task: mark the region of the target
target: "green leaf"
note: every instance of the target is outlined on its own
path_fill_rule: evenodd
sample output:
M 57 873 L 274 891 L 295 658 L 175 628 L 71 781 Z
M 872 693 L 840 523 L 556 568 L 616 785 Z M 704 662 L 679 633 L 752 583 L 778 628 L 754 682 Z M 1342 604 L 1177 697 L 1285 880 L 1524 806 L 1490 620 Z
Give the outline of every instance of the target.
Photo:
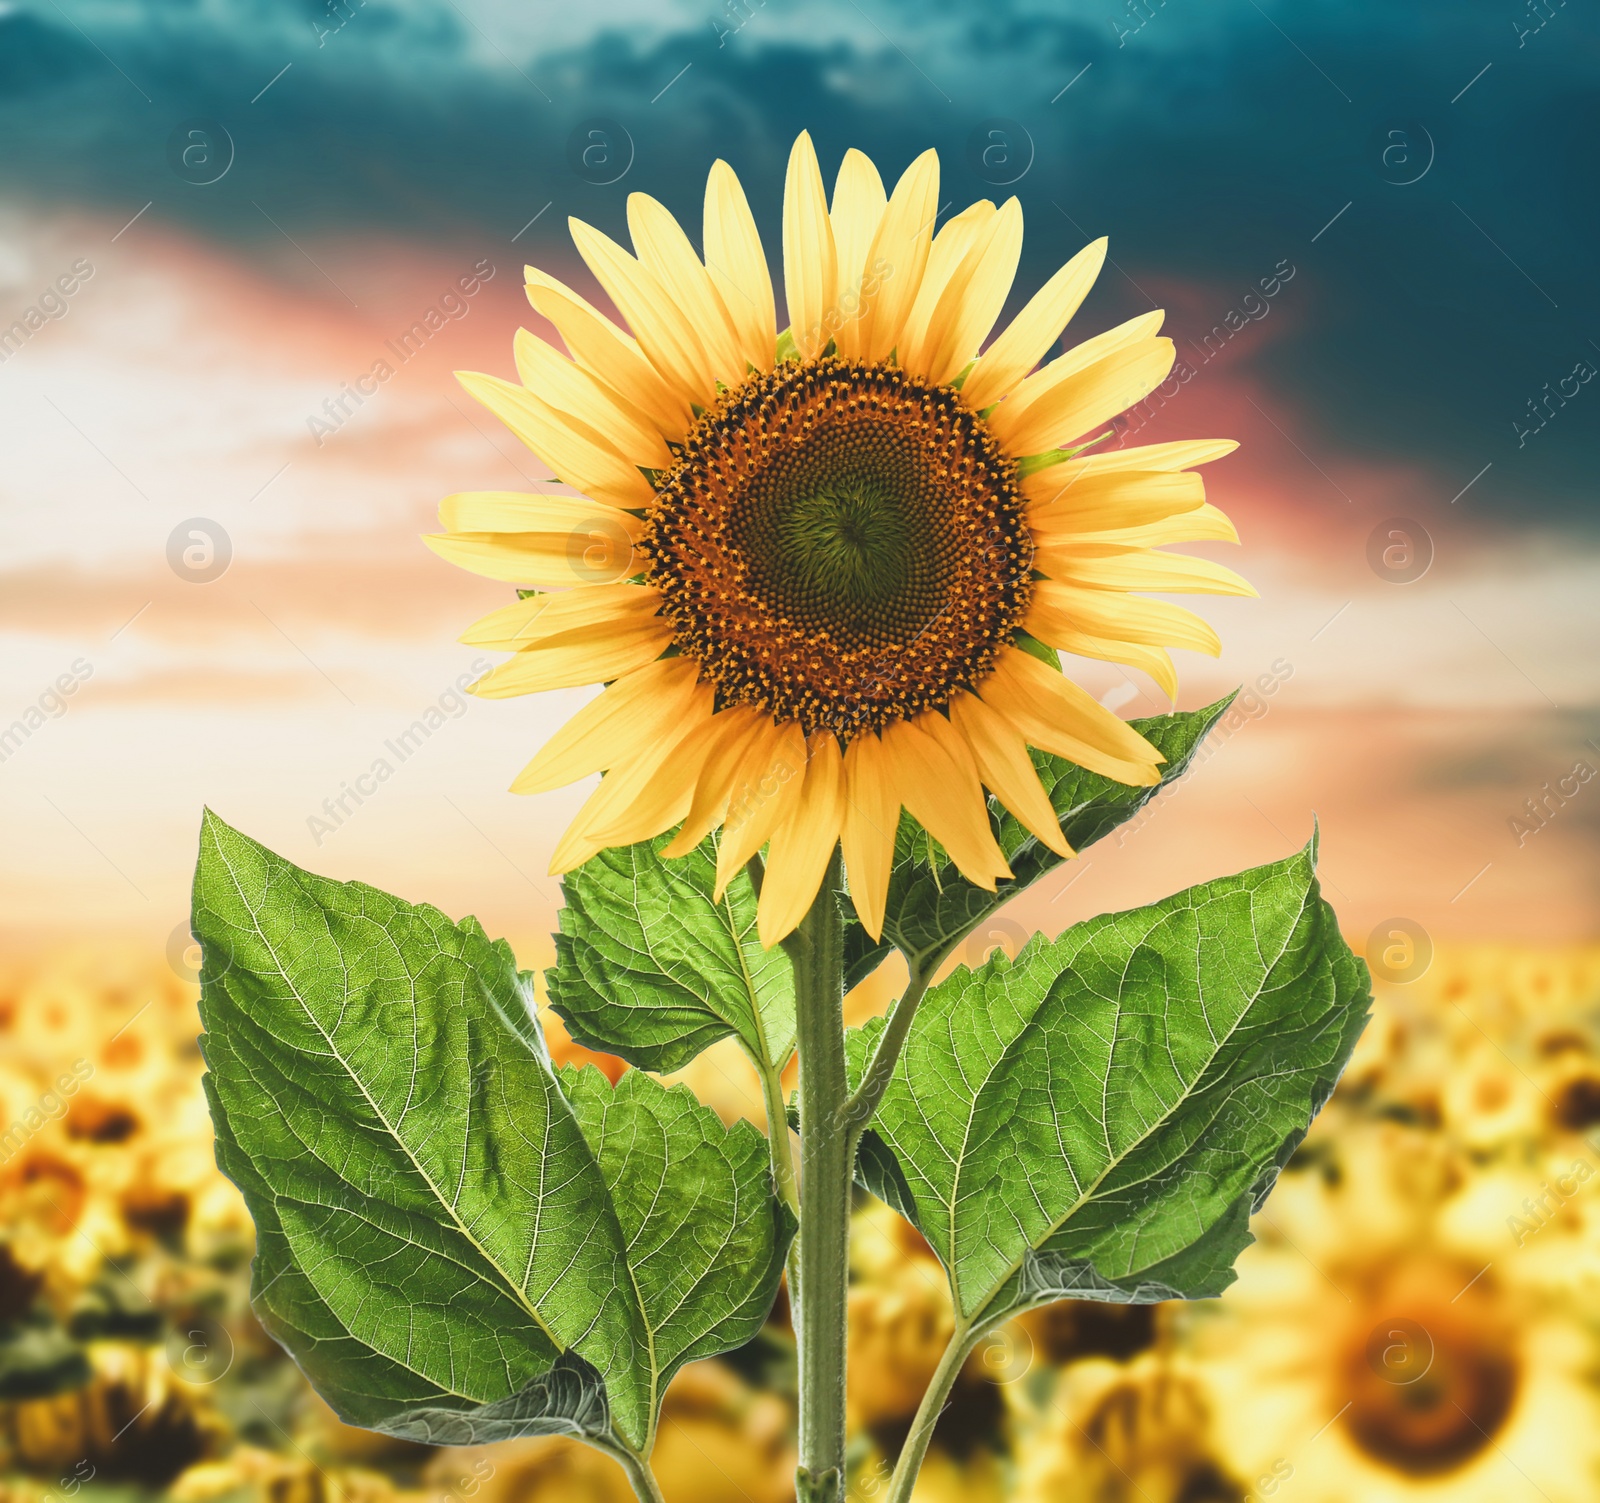
M 791 961 L 779 947 L 763 951 L 756 934 L 756 897 L 748 875 L 741 872 L 731 881 L 720 902 L 713 899 L 717 849 L 714 836 L 685 857 L 666 860 L 656 854 L 654 841 L 603 851 L 562 879 L 566 905 L 561 912 L 556 965 L 545 974 L 550 1002 L 576 1041 L 659 1073 L 677 1070 L 715 1041 L 734 1034 L 758 1067 L 780 1069 L 794 1048 L 795 1006 Z
M 1063 858 L 1040 843 L 994 798 L 989 799 L 991 826 L 1014 874 L 992 893 L 968 882 L 909 816 L 901 817 L 882 938 L 876 945 L 850 913 L 847 917 L 846 956 L 848 980 L 852 984 L 864 978 L 895 947 L 923 973 L 935 969 L 961 939 L 1016 894 L 1062 864 Z M 1058 757 L 1030 747 L 1030 755 L 1069 844 L 1079 853 L 1136 814 L 1145 804 L 1188 772 L 1201 741 L 1232 703 L 1232 694 L 1200 710 L 1134 720 L 1131 725 L 1164 754 L 1161 782 L 1153 787 L 1129 787 Z
M 194 929 L 202 942 L 202 1042 L 220 1166 L 241 1187 L 258 1229 L 252 1301 L 266 1328 L 295 1356 L 321 1394 L 350 1422 L 429 1443 L 475 1443 L 556 1431 L 648 1451 L 665 1368 L 652 1354 L 661 1317 L 646 1304 L 625 1227 L 642 1189 L 631 1176 L 646 1165 L 593 1144 L 558 1083 L 532 1013 L 531 984 L 504 943 L 491 943 L 475 920 L 457 923 L 359 883 L 338 884 L 301 871 L 207 813 L 196 879 Z M 747 1143 L 730 1136 L 739 1232 L 703 1292 L 693 1272 L 680 1292 L 689 1310 L 702 1312 L 701 1348 L 733 1347 L 746 1338 L 748 1311 L 724 1307 L 732 1269 L 757 1288 L 768 1277 L 775 1213 L 750 1183 Z M 703 1143 L 688 1166 L 655 1166 L 650 1194 L 682 1176 L 700 1192 L 708 1220 L 723 1203 L 708 1164 L 710 1126 L 701 1120 Z M 659 1251 L 693 1270 L 692 1250 L 670 1241 Z
M 1287 860 L 1198 886 L 1152 906 L 1089 920 L 1050 943 L 1036 936 L 1012 962 L 998 953 L 977 971 L 960 969 L 926 996 L 862 1148 L 860 1171 L 866 1186 L 915 1222 L 946 1266 L 959 1315 L 986 1324 L 1018 1309 L 1066 1297 L 1136 1302 L 1213 1296 L 1233 1280 L 1232 1261 L 1250 1239 L 1247 1223 L 1335 1084 L 1366 1021 L 1370 992 L 1365 966 L 1349 952 L 1316 882 L 1314 844 Z M 851 1073 L 858 1076 L 883 1023 L 877 1019 L 850 1037 Z
M 628 1262 L 648 1327 L 655 1388 L 660 1393 L 683 1363 L 740 1347 L 758 1333 L 773 1303 L 794 1225 L 792 1216 L 773 1195 L 766 1138 L 749 1121 L 727 1127 L 682 1084 L 670 1089 L 638 1070 L 625 1073 L 614 1087 L 596 1067 L 562 1068 L 559 1078 L 606 1182 L 626 1243 Z

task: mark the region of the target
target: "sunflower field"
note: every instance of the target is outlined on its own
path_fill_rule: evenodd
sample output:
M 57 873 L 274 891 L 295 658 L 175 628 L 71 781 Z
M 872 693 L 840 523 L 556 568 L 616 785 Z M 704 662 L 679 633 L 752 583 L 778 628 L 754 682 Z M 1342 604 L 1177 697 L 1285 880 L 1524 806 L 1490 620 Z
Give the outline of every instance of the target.
M 998 1330 L 970 1358 L 940 1424 L 916 1498 L 1086 1503 L 1218 1503 L 1272 1498 L 1301 1503 L 1593 1498 L 1600 1489 L 1600 948 L 1541 949 L 1444 947 L 1419 981 L 1379 985 L 1374 1021 L 1329 1107 L 1287 1168 L 1225 1298 L 1161 1307 L 1064 1302 Z M 82 951 L 17 969 L 0 989 L 0 1503 L 58 1503 L 67 1498 L 227 1503 L 625 1503 L 629 1486 L 610 1460 L 560 1437 L 476 1448 L 429 1448 L 343 1427 L 249 1313 L 252 1225 L 236 1189 L 217 1171 L 202 1086 L 194 987 L 177 964 Z M 851 1249 L 851 1498 L 878 1496 L 951 1326 L 946 1283 L 921 1237 L 872 1199 L 858 1195 Z M 793 1495 L 794 1346 L 782 1299 L 761 1336 L 728 1358 L 690 1365 L 667 1395 L 656 1469 L 672 1503 L 777 1503 Z M 760 1114 L 759 1100 L 714 1051 L 697 1062 L 696 1088 L 728 1116 Z M 545 1017 L 557 1056 L 588 1057 Z

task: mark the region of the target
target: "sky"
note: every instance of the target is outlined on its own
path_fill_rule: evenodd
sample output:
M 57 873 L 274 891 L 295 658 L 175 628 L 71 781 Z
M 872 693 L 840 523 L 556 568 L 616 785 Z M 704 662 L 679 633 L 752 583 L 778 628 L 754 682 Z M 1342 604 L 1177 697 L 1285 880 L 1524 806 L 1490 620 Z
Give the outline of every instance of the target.
M 460 693 L 486 661 L 455 638 L 508 592 L 446 566 L 418 541 L 452 490 L 546 488 L 548 472 L 455 385 L 458 368 L 509 375 L 516 327 L 543 328 L 523 297 L 521 267 L 534 262 L 603 301 L 570 246 L 569 215 L 624 239 L 627 194 L 652 193 L 697 233 L 705 172 L 719 155 L 736 167 L 774 256 L 784 160 L 798 130 L 811 130 L 828 179 L 853 144 L 892 178 L 929 145 L 940 151 L 944 211 L 1016 193 L 1028 234 L 1012 307 L 1089 240 L 1108 234 L 1111 260 L 1066 343 L 1159 305 L 1191 377 L 1128 425 L 1139 441 L 1228 435 L 1243 447 L 1209 472 L 1209 495 L 1239 523 L 1242 547 L 1209 549 L 1251 578 L 1262 598 L 1204 602 L 1225 643 L 1223 658 L 1181 661 L 1185 708 L 1245 684 L 1253 699 L 1201 769 L 1133 826 L 1019 901 L 1019 920 L 1049 929 L 1287 852 L 1320 822 L 1325 880 L 1353 941 L 1400 917 L 1437 936 L 1561 940 L 1597 930 L 1599 780 L 1600 660 L 1595 653 L 1600 330 L 1594 272 L 1600 23 L 1579 4 L 1161 3 L 819 4 L 181 3 L 0 3 L 0 950 L 97 935 L 182 936 L 202 805 L 309 868 L 477 915 L 537 964 L 560 897 L 547 857 L 587 789 L 516 799 L 506 785 L 586 692 L 482 702 Z M 1096 695 L 1128 716 L 1164 709 L 1151 686 L 1103 665 L 1071 664 Z M 357 405 L 328 408 L 382 360 L 397 368 Z M 401 362 L 392 342 L 433 311 L 429 341 Z M 346 791 L 381 758 L 395 771 L 358 805 Z M 402 761 L 391 745 L 418 718 L 433 729 Z

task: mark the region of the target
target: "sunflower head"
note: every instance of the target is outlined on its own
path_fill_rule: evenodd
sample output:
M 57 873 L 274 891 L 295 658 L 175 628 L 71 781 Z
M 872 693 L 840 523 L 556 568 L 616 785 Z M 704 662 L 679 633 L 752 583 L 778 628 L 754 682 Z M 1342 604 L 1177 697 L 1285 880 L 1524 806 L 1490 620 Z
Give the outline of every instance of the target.
M 627 206 L 633 252 L 573 221 L 575 245 L 630 332 L 551 276 L 529 268 L 528 297 L 567 349 L 522 330 L 515 341 L 519 383 L 473 374 L 461 378 L 576 494 L 465 493 L 447 498 L 434 548 L 453 562 L 533 591 L 472 627 L 465 640 L 514 654 L 475 687 L 490 697 L 598 683 L 606 689 L 554 735 L 513 786 L 527 793 L 606 773 L 557 848 L 552 871 L 679 827 L 665 854 L 684 854 L 720 825 L 719 884 L 766 847 L 759 931 L 768 945 L 788 934 L 812 902 L 835 844 L 843 844 L 853 902 L 868 931 L 880 934 L 895 833 L 902 809 L 928 829 L 968 879 L 989 888 L 1011 872 L 989 829 L 985 787 L 1052 850 L 1071 855 L 1027 751 L 1030 745 L 1133 785 L 1157 782 L 1160 753 L 1061 672 L 1054 648 L 1138 668 L 1175 695 L 1170 646 L 1218 652 L 1216 635 L 1196 615 L 1138 591 L 1254 593 L 1221 565 L 1161 551 L 1167 542 L 1237 539 L 1193 469 L 1234 446 L 1203 441 L 1084 453 L 1113 417 L 1165 380 L 1174 356 L 1157 314 L 1141 316 L 1043 361 L 1091 286 L 1106 253 L 1104 240 L 1082 249 L 990 340 L 1016 273 L 1023 235 L 1020 205 L 977 202 L 938 228 L 938 160 L 930 150 L 910 165 L 890 196 L 865 155 L 847 152 L 829 200 L 808 135 L 790 153 L 783 217 L 783 285 L 790 326 L 780 334 L 767 260 L 738 179 L 722 161 L 709 173 L 700 253 L 661 204 L 635 193 Z
M 722 705 L 749 705 L 778 721 L 797 720 L 804 732 L 830 730 L 843 741 L 948 705 L 957 692 L 980 684 L 1021 625 L 1031 596 L 1031 546 L 1014 464 L 953 388 L 930 386 L 895 366 L 829 358 L 789 363 L 740 383 L 697 423 L 644 526 L 645 581 L 659 591 L 679 649 L 697 660 Z

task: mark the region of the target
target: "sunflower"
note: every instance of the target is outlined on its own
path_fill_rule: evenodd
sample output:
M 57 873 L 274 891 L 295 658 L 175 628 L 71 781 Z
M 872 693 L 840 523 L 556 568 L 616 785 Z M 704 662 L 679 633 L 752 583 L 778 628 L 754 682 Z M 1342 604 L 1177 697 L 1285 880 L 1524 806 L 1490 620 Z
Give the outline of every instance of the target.
M 1232 1473 L 1247 1479 L 1293 1476 L 1280 1495 L 1300 1503 L 1402 1503 L 1426 1499 L 1482 1503 L 1523 1496 L 1567 1503 L 1595 1497 L 1600 1481 L 1600 1396 L 1592 1382 L 1600 1360 L 1593 1287 L 1582 1278 L 1594 1173 L 1584 1149 L 1531 1127 L 1493 1155 L 1436 1119 L 1394 1120 L 1357 1098 L 1335 1105 L 1276 1185 L 1270 1207 L 1252 1224 L 1259 1240 L 1239 1257 L 1239 1280 L 1223 1300 L 1171 1308 L 1177 1347 L 1212 1396 L 1212 1445 Z M 1431 1041 L 1419 1036 L 1389 1060 L 1394 1083 L 1402 1083 L 1416 1053 L 1431 1070 Z M 1495 1039 L 1514 1048 L 1526 1025 Z
M 527 794 L 606 773 L 554 851 L 552 873 L 680 826 L 664 854 L 684 855 L 720 825 L 718 888 L 766 846 L 758 931 L 768 946 L 792 931 L 816 895 L 835 845 L 841 845 L 857 915 L 878 936 L 900 810 L 918 820 L 969 880 L 989 889 L 1011 872 L 989 828 L 985 786 L 1047 847 L 1071 855 L 1026 749 L 1031 745 L 1132 786 L 1156 783 L 1160 753 L 1060 671 L 1057 649 L 1135 667 L 1175 696 L 1171 646 L 1218 653 L 1218 637 L 1196 614 L 1136 592 L 1255 593 L 1215 562 L 1160 551 L 1168 542 L 1238 539 L 1193 469 L 1232 450 L 1231 441 L 1194 441 L 1088 453 L 1086 440 L 1166 378 L 1175 354 L 1153 311 L 1085 341 L 1036 370 L 1098 276 L 1107 245 L 1097 240 L 1062 267 L 979 355 L 1010 293 L 1023 241 L 1018 201 L 973 203 L 938 229 L 939 167 L 933 150 L 916 159 L 889 195 L 865 154 L 847 151 L 829 201 L 808 134 L 789 155 L 783 210 L 784 293 L 790 325 L 780 336 L 767 263 L 741 184 L 722 160 L 708 174 L 701 256 L 663 205 L 638 192 L 627 200 L 633 255 L 586 223 L 569 221 L 576 247 L 632 334 L 547 273 L 528 269 L 528 298 L 566 344 L 566 354 L 525 329 L 514 341 L 520 384 L 464 372 L 459 379 L 578 495 L 475 492 L 447 497 L 432 547 L 459 566 L 530 590 L 470 628 L 463 641 L 514 654 L 474 687 L 489 698 L 601 683 L 608 687 L 553 736 L 512 787 Z

